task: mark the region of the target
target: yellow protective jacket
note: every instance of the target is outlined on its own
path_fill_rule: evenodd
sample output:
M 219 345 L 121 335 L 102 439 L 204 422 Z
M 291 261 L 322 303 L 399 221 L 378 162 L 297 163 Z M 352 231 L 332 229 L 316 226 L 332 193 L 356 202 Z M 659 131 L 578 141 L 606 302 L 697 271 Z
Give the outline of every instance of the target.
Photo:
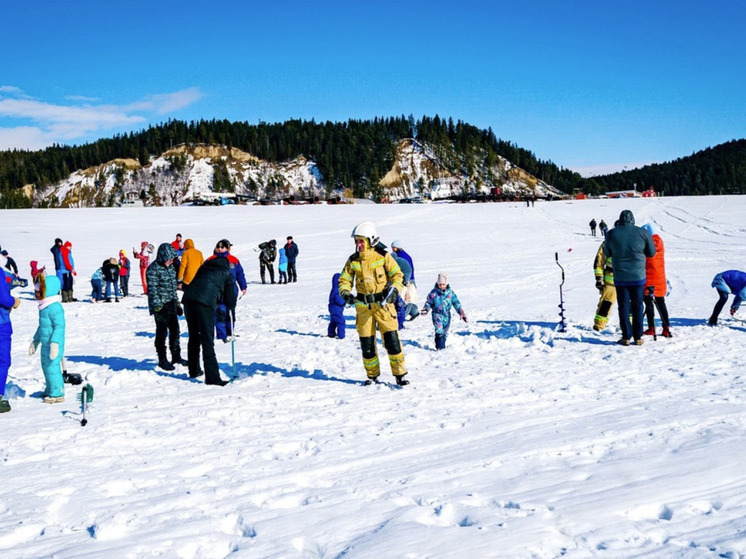
M 202 253 L 194 247 L 193 239 L 186 239 L 184 245 L 185 249 L 182 255 L 181 263 L 178 272 L 177 277 L 178 281 L 188 284 L 192 281 L 199 268 L 204 262 L 204 258 Z
M 614 279 L 612 265 L 612 257 L 607 257 L 604 251 L 604 243 L 601 243 L 594 261 L 594 274 L 597 280 L 603 278 L 605 285 L 614 286 Z
M 358 296 L 382 294 L 387 285 L 391 284 L 401 294 L 403 290 L 403 275 L 399 266 L 389 253 L 370 248 L 366 240 L 366 249 L 361 252 L 356 252 L 349 257 L 341 273 L 338 282 L 339 295 L 352 292 L 353 284 L 356 289 Z

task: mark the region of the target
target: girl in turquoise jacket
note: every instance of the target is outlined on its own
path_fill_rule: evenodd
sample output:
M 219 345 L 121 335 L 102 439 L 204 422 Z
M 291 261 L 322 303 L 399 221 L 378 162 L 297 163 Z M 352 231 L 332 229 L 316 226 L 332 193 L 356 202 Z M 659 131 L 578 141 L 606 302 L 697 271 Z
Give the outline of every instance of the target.
M 41 344 L 41 363 L 46 385 L 43 395 L 45 403 L 56 403 L 64 401 L 64 385 L 62 367 L 65 339 L 65 317 L 60 295 L 61 287 L 59 279 L 55 276 L 42 276 L 36 292 L 39 309 L 39 324 L 29 349 L 29 354 L 33 355 Z

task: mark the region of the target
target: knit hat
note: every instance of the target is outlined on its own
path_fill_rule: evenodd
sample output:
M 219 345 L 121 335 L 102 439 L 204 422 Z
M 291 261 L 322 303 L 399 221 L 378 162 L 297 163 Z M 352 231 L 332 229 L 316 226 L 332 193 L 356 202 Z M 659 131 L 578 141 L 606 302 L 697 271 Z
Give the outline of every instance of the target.
M 650 223 L 642 225 L 642 229 L 646 230 L 651 236 L 657 234 L 657 228 L 654 224 Z
M 216 249 L 221 248 L 230 249 L 231 245 L 232 246 L 230 242 L 226 239 L 221 239 L 216 245 Z
M 436 283 L 439 284 L 443 284 L 448 285 L 448 275 L 446 272 L 443 272 L 439 273 L 438 278 Z
M 4 256 L 8 256 L 8 251 L 6 250 L 1 250 L 0 253 L 1 254 Z
M 402 243 L 399 239 L 396 239 L 391 242 L 391 247 L 394 248 L 403 248 Z

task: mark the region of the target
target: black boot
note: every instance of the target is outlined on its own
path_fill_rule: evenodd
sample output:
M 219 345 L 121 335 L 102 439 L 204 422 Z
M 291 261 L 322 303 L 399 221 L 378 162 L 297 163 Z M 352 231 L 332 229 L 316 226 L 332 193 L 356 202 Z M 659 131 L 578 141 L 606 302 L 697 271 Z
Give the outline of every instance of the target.
M 167 358 L 165 349 L 158 351 L 158 367 L 166 371 L 172 371 L 176 368 L 169 362 Z
M 172 361 L 171 363 L 175 365 L 188 366 L 188 361 L 181 358 L 180 348 L 176 348 L 178 349 L 172 350 Z
M 62 373 L 63 378 L 63 382 L 73 385 L 78 385 L 82 384 L 82 376 L 79 374 L 68 374 L 66 370 Z
M 409 381 L 404 378 L 406 376 L 406 372 L 405 375 L 395 376 L 397 385 L 401 386 L 405 386 L 410 384 Z

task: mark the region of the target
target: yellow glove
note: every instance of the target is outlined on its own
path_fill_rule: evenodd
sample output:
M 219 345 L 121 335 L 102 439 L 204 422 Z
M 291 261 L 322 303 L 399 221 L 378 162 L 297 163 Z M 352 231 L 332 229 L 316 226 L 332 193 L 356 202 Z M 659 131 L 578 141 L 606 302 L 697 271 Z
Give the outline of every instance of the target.
M 14 303 L 12 308 L 15 309 L 20 305 L 21 300 L 18 298 L 14 298 Z
M 49 357 L 52 361 L 58 357 L 59 353 L 59 344 L 55 342 L 50 343 Z

